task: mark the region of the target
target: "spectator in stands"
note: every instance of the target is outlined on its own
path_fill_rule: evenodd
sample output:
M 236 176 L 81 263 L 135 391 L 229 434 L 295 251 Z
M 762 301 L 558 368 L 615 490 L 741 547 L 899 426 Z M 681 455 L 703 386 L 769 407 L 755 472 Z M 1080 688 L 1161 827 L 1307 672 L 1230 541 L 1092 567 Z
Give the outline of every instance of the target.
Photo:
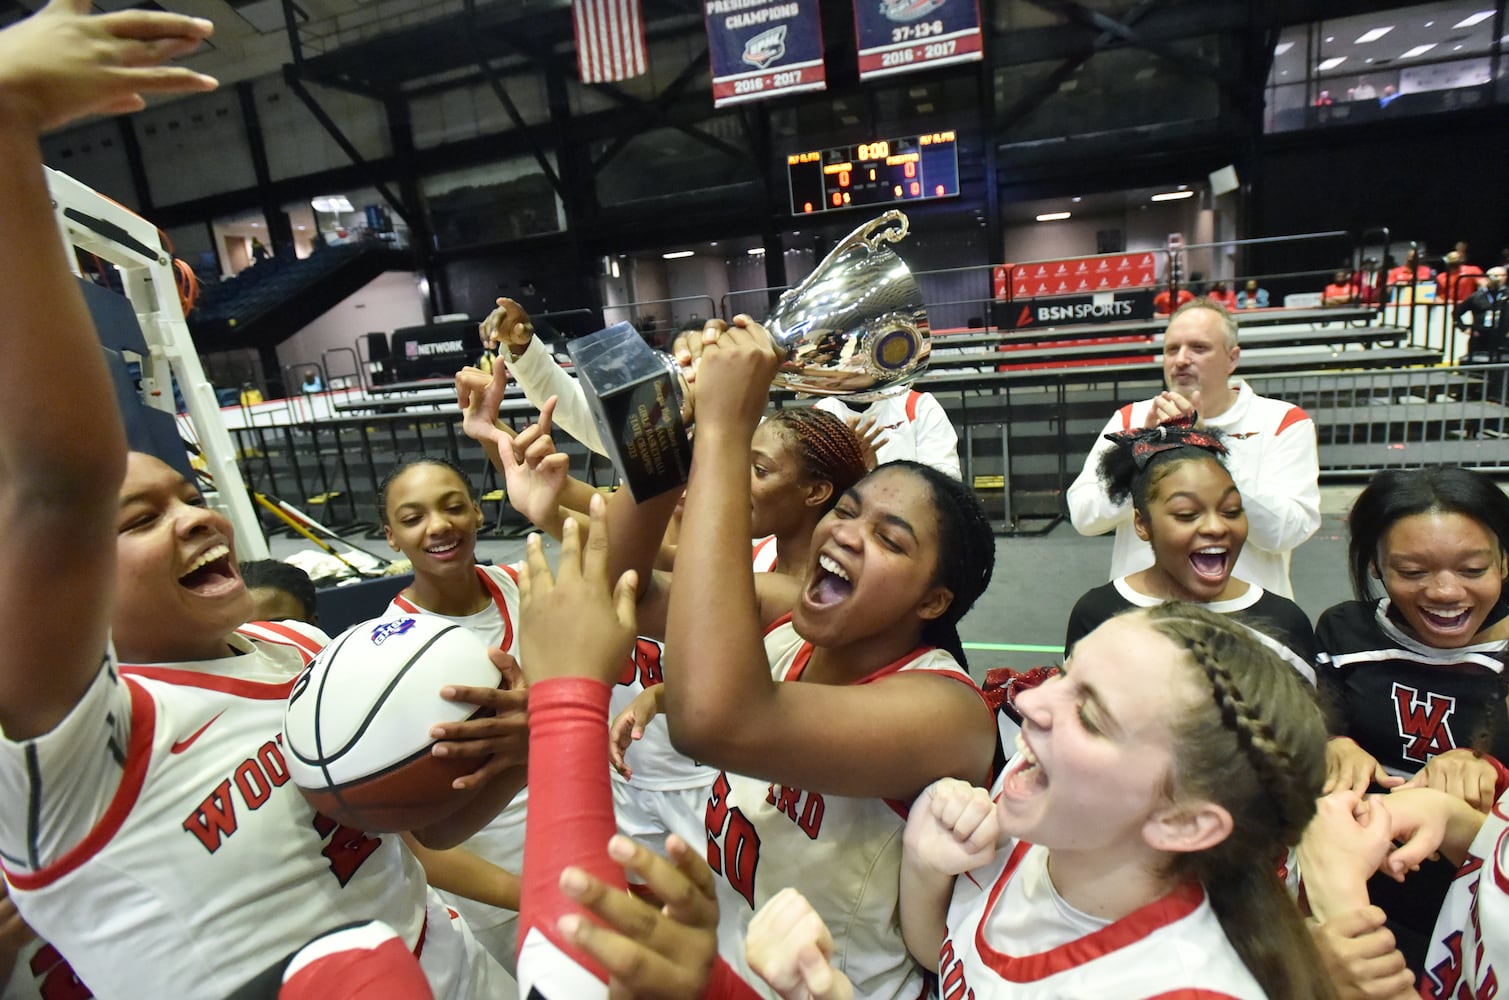
M 1302 408 L 1257 395 L 1243 380 L 1233 378 L 1240 354 L 1235 317 L 1216 303 L 1199 299 L 1177 310 L 1164 333 L 1163 364 L 1167 390 L 1153 398 L 1124 406 L 1110 418 L 1066 497 L 1071 520 L 1081 534 L 1094 535 L 1116 530 L 1110 575 L 1113 580 L 1153 565 L 1151 548 L 1136 536 L 1131 503 L 1112 503 L 1098 479 L 1101 454 L 1115 445 L 1104 436 L 1136 428 L 1153 428 L 1195 411 L 1200 425 L 1224 432 L 1230 453 L 1228 466 L 1249 518 L 1249 536 L 1232 574 L 1280 596 L 1293 597 L 1288 570 L 1291 551 L 1312 535 L 1320 523 L 1317 438 L 1314 424 Z
M 1325 287 L 1322 298 L 1322 305 L 1329 307 L 1350 305 L 1358 302 L 1358 288 L 1350 273 L 1344 270 L 1339 270 L 1334 273 L 1332 282 Z
M 318 372 L 314 370 L 308 370 L 304 373 L 301 387 L 301 391 L 307 394 L 315 393 L 323 391 L 324 386 Z
M 1385 108 L 1399 96 L 1396 87 L 1391 84 L 1385 86 L 1382 93 L 1379 98 L 1379 104 L 1380 108 Z
M 1509 290 L 1505 289 L 1506 266 L 1500 265 L 1488 269 L 1485 283 L 1454 309 L 1455 326 L 1459 330 L 1470 331 L 1468 355 L 1486 355 L 1487 360 L 1498 362 L 1503 352 L 1506 330 L 1506 314 L 1509 310 Z M 1463 316 L 1472 315 L 1472 323 L 1464 323 Z
M 1229 311 L 1237 308 L 1237 295 L 1224 281 L 1217 281 L 1210 285 L 1205 297 L 1210 300 L 1218 302 Z
M 307 572 L 296 566 L 274 559 L 240 562 L 241 576 L 253 603 L 252 621 L 272 621 L 295 620 L 318 626 L 315 587 Z
M 1374 100 L 1378 96 L 1375 87 L 1364 77 L 1360 77 L 1357 84 L 1347 92 L 1350 101 Z
M 1463 249 L 1456 249 L 1447 254 L 1444 261 L 1445 267 L 1437 276 L 1437 301 L 1456 303 L 1463 302 L 1475 292 L 1483 274 L 1482 269 L 1475 265 L 1468 263 Z M 1465 248 L 1466 243 L 1458 243 L 1458 248 Z
M 1407 255 L 1404 263 L 1391 269 L 1387 276 L 1387 282 L 1390 286 L 1430 281 L 1435 273 L 1420 261 L 1417 249 L 1412 248 Z
M 1240 309 L 1259 308 L 1268 308 L 1270 303 L 1268 291 L 1260 287 L 1258 279 L 1248 279 L 1243 290 L 1237 293 L 1236 300 L 1236 307 Z
M 1318 94 L 1314 102 L 1314 106 L 1319 107 L 1326 107 L 1334 105 L 1334 99 L 1328 90 L 1321 90 Z
M 1176 308 L 1181 307 L 1195 298 L 1192 292 L 1185 288 L 1179 288 L 1177 295 L 1177 303 L 1171 304 L 1173 300 L 1170 292 L 1167 288 L 1156 295 L 1154 301 L 1154 308 L 1157 315 L 1168 315 Z

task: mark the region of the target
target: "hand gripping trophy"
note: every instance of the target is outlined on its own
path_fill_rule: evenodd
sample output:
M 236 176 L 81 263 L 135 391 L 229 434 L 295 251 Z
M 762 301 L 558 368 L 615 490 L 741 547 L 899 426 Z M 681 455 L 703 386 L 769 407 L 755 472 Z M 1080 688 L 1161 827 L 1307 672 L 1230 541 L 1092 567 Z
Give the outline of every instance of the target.
M 807 395 L 838 395 L 863 403 L 899 391 L 926 369 L 931 347 L 928 321 L 918 286 L 906 263 L 889 247 L 908 235 L 908 217 L 892 209 L 852 232 L 797 286 L 784 292 L 764 324 L 783 358 L 774 381 L 777 386 Z M 630 323 L 621 323 L 568 344 L 568 351 L 582 383 L 600 435 L 621 478 L 641 501 L 682 485 L 689 475 L 691 447 L 681 416 L 684 389 L 678 364 L 668 355 L 651 349 Z

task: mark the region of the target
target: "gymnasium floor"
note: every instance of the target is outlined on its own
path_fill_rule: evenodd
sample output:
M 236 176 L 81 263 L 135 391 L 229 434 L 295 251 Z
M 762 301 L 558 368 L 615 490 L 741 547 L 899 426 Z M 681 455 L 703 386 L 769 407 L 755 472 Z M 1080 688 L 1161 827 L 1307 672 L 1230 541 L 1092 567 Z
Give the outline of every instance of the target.
M 1065 521 L 1043 536 L 997 537 L 997 563 L 991 588 L 960 625 L 974 675 L 999 665 L 1023 668 L 1058 661 L 1069 610 L 1081 594 L 1108 579 L 1111 536 L 1083 538 Z M 1324 609 L 1349 597 L 1344 516 L 1360 487 L 1341 486 L 1322 488 L 1322 524 L 1317 533 L 1294 553 L 1291 574 L 1297 602 L 1313 621 Z M 497 562 L 512 562 L 523 558 L 524 540 L 482 538 L 478 543 L 478 556 Z M 280 558 L 301 547 L 288 538 L 273 539 L 274 555 Z M 363 545 L 382 549 L 384 543 L 363 541 Z

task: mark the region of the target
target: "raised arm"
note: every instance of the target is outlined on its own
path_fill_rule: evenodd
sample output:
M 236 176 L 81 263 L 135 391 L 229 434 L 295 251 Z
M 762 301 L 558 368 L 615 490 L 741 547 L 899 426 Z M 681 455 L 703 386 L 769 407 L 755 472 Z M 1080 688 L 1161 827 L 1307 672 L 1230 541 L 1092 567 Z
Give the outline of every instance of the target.
M 872 684 L 777 683 L 772 677 L 762 633 L 778 606 L 769 590 L 790 582 L 763 580 L 761 591 L 747 571 L 750 533 L 749 448 L 752 434 L 765 407 L 776 358 L 767 333 L 745 316 L 702 353 L 697 383 L 697 436 L 668 613 L 665 706 L 673 742 L 682 753 L 719 767 L 814 791 L 843 795 L 908 798 L 933 779 L 951 774 L 983 781 L 994 738 L 994 725 L 977 694 L 964 684 L 924 672 L 900 674 Z M 898 734 L 913 732 L 921 719 L 951 740 L 898 740 Z M 786 607 L 794 595 L 786 589 Z
M 497 309 L 484 320 L 480 328 L 484 344 L 497 347 L 503 360 L 529 401 L 539 408 L 552 396 L 558 399 L 557 421 L 560 428 L 598 455 L 606 454 L 587 403 L 584 391 L 575 378 L 562 369 L 547 346 L 535 335 L 528 313 L 513 299 L 498 298 Z
M 6 165 L 6 193 L 0 200 L 0 295 L 7 317 L 0 338 L 0 532 L 0 626 L 7 638 L 0 664 L 0 728 L 14 741 L 50 731 L 82 696 L 105 652 L 110 617 L 118 491 L 124 476 L 126 444 L 111 381 L 86 306 L 68 266 L 43 174 L 38 137 L 42 131 L 91 113 L 137 110 L 146 91 L 209 90 L 215 81 L 182 68 L 158 68 L 161 61 L 191 50 L 212 31 L 208 21 L 135 9 L 91 18 L 86 0 L 54 0 L 38 14 L 0 32 L 0 161 Z M 69 608 L 69 627 L 60 629 L 50 613 Z

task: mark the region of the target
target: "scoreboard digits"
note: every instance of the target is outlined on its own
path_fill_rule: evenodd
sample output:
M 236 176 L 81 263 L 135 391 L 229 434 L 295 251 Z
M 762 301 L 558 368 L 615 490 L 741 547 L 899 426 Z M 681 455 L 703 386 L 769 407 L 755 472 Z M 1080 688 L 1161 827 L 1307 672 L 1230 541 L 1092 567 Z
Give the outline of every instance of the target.
M 897 202 L 951 197 L 960 194 L 955 132 L 945 131 L 788 155 L 788 173 L 793 215 L 809 214 L 865 206 L 889 205 Z

